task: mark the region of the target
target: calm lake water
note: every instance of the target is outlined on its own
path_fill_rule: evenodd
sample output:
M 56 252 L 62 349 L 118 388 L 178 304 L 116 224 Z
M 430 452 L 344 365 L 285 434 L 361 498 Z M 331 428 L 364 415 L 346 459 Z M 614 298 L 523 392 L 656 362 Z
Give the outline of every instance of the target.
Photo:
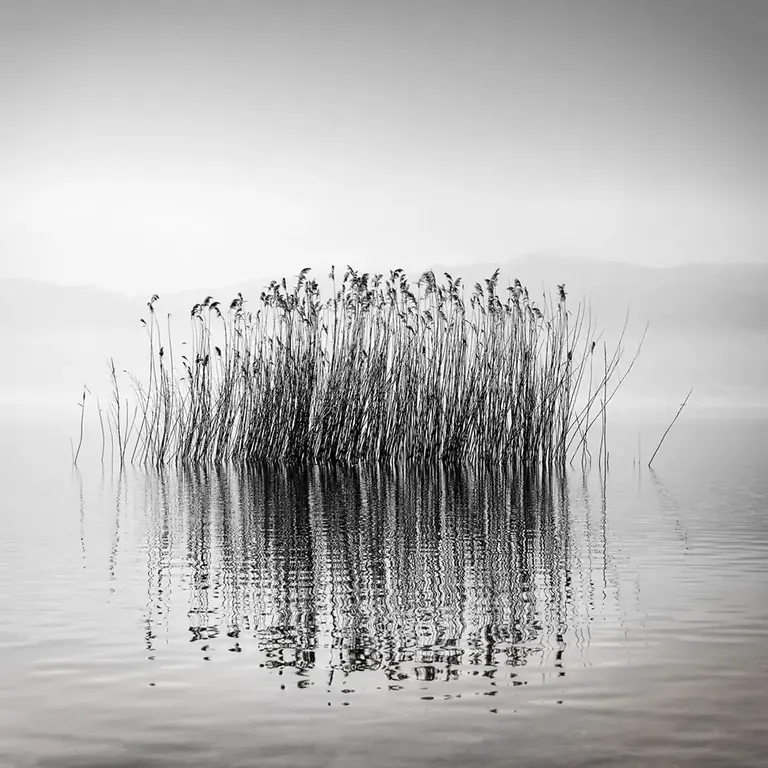
M 650 472 L 644 465 L 665 423 L 612 426 L 610 473 L 572 471 L 563 481 L 518 480 L 497 472 L 305 468 L 174 472 L 114 471 L 92 449 L 73 472 L 67 439 L 56 422 L 35 425 L 24 413 L 5 413 L 0 428 L 2 495 L 0 503 L 0 766 L 428 766 L 765 765 L 768 758 L 768 420 L 692 414 L 676 424 Z

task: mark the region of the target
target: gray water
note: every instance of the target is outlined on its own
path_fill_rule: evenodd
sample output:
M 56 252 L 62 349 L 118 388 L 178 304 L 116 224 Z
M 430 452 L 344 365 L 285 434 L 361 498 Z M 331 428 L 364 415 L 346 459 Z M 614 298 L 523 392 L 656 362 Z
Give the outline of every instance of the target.
M 650 472 L 644 464 L 663 423 L 612 427 L 610 473 L 572 471 L 564 478 L 514 478 L 498 471 L 275 468 L 149 472 L 131 466 L 122 473 L 92 450 L 74 471 L 62 430 L 16 413 L 3 416 L 0 523 L 0 766 L 426 766 L 765 765 L 768 761 L 768 489 L 766 420 L 681 417 Z

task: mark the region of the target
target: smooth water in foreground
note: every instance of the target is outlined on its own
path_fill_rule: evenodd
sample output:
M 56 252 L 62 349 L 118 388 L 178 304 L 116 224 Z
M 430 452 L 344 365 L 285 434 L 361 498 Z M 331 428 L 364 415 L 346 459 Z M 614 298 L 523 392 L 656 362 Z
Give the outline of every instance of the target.
M 2 433 L 0 571 L 0 766 L 424 766 L 765 765 L 768 753 L 768 524 L 767 421 L 698 418 L 676 424 L 651 473 L 637 458 L 637 428 L 611 435 L 613 451 L 608 479 L 574 470 L 563 480 L 521 482 L 498 472 L 413 471 L 320 468 L 149 472 L 133 467 L 120 474 L 91 455 L 73 472 L 65 439 L 7 415 Z M 662 430 L 644 428 L 644 446 Z

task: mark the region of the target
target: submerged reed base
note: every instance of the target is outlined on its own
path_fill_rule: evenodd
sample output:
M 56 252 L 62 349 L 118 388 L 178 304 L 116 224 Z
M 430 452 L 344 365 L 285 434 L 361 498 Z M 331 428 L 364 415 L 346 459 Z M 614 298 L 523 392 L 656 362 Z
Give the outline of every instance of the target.
M 338 286 L 332 269 L 332 296 L 323 302 L 318 285 L 304 269 L 293 286 L 273 281 L 252 309 L 240 293 L 226 308 L 210 296 L 191 309 L 191 338 L 182 355 L 172 342 L 169 315 L 165 333 L 156 313 L 157 295 L 148 304 L 149 367 L 145 382 L 133 377 L 133 401 L 123 397 L 112 363 L 113 394 L 106 420 L 101 418 L 103 446 L 106 421 L 114 455 L 122 465 L 129 461 L 154 465 L 299 460 L 326 462 L 403 461 L 492 462 L 532 469 L 564 464 L 579 452 L 587 460 L 587 435 L 599 418 L 605 431 L 605 408 L 638 355 L 622 376 L 619 372 L 624 331 L 611 355 L 604 344 L 597 374 L 592 369 L 597 341 L 589 312 L 582 303 L 569 312 L 564 287 L 537 307 L 519 281 L 498 293 L 498 272 L 472 289 L 467 303 L 462 281 L 447 274 L 443 283 L 428 271 L 413 285 L 398 268 L 388 276 L 361 274 L 348 267 Z

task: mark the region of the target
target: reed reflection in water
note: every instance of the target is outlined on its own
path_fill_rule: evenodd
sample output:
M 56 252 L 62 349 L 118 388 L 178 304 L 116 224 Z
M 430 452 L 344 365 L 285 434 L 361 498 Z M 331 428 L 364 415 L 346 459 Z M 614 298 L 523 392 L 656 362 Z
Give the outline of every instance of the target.
M 579 664 L 588 633 L 593 568 L 580 564 L 582 546 L 574 544 L 565 479 L 518 479 L 497 471 L 469 471 L 446 468 L 404 472 L 380 468 L 356 469 L 308 466 L 297 468 L 261 467 L 247 471 L 221 470 L 145 475 L 142 503 L 148 522 L 148 605 L 146 617 L 146 649 L 154 653 L 170 636 L 169 612 L 180 609 L 178 586 L 188 602 L 189 640 L 199 646 L 204 659 L 211 660 L 216 652 L 259 649 L 262 668 L 300 675 L 299 688 L 320 682 L 330 686 L 356 672 L 379 673 L 366 679 L 376 686 L 398 689 L 411 681 L 448 682 L 472 675 L 522 686 L 520 668 L 534 665 L 539 675 L 563 676 L 566 652 Z

